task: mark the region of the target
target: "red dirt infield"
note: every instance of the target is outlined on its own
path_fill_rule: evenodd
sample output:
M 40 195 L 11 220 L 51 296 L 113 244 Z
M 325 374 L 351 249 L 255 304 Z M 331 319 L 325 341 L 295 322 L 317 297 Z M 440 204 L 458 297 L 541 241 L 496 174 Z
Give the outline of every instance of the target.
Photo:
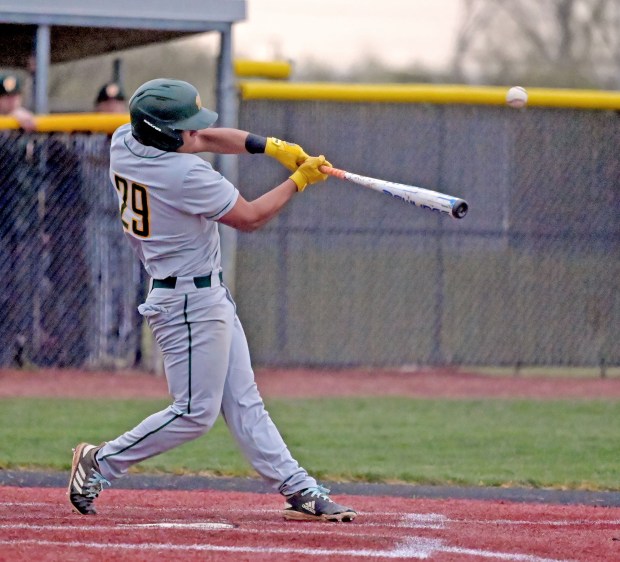
M 412 371 L 371 369 L 320 370 L 295 368 L 256 369 L 256 380 L 263 397 L 304 398 L 327 396 L 362 396 L 387 395 L 426 398 L 516 398 L 539 399 L 620 399 L 620 377 L 606 378 L 490 376 L 459 369 L 421 369 Z M 165 378 L 137 371 L 91 371 L 42 369 L 36 371 L 14 370 L 0 370 L 0 397 L 19 396 L 38 396 L 118 398 L 156 398 L 169 396 Z
M 499 500 L 431 499 L 386 496 L 340 495 L 334 490 L 334 499 L 358 509 L 359 515 L 355 522 L 338 524 L 286 522 L 279 513 L 284 501 L 279 495 L 234 491 L 204 490 L 195 491 L 106 489 L 97 502 L 99 516 L 83 517 L 72 512 L 63 488 L 0 486 L 0 562 L 19 560 L 65 561 L 112 560 L 124 561 L 179 560 L 238 561 L 373 560 L 429 560 L 433 562 L 499 560 L 530 562 L 573 561 L 585 562 L 620 561 L 620 507 L 530 503 Z M 390 371 L 348 370 L 331 372 L 296 369 L 258 370 L 256 379 L 264 397 L 291 397 L 395 395 L 425 398 L 457 398 L 620 399 L 620 378 L 604 379 L 492 377 L 451 370 Z M 168 396 L 165 378 L 135 372 L 111 373 L 42 370 L 30 372 L 0 370 L 0 397 L 21 396 L 45 396 L 122 398 L 137 397 L 154 398 Z
M 435 562 L 497 560 L 536 562 L 577 560 L 583 562 L 620 561 L 620 508 L 535 505 L 485 501 L 437 500 L 384 497 L 336 496 L 342 501 L 355 507 L 360 515 L 351 523 L 285 522 L 280 513 L 282 502 L 278 495 L 209 491 L 146 491 L 108 490 L 98 499 L 98 516 L 81 516 L 71 512 L 64 490 L 51 488 L 24 488 L 0 487 L 0 560 L 80 561 L 93 560 L 137 561 L 267 561 L 290 562 L 304 560 L 431 560 Z

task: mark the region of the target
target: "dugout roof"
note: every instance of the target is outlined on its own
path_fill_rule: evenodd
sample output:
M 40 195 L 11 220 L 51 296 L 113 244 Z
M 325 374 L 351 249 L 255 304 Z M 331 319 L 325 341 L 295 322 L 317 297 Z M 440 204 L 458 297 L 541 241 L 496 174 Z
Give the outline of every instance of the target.
M 223 48 L 230 49 L 232 24 L 246 18 L 246 0 L 151 0 L 147 1 L 117 0 L 26 0 L 8 1 L 0 0 L 0 68 L 28 69 L 30 60 L 34 55 L 36 62 L 36 82 L 46 88 L 48 69 L 50 64 L 70 61 L 178 38 L 192 34 L 214 31 L 220 33 Z M 40 88 L 34 99 L 40 113 L 47 109 L 46 94 Z

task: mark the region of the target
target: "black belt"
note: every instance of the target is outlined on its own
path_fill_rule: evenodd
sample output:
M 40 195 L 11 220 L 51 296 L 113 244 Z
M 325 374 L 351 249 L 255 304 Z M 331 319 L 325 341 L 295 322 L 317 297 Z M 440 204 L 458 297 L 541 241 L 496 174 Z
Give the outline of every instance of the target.
M 173 289 L 176 287 L 177 277 L 170 277 L 163 279 L 152 279 L 152 288 L 154 289 L 158 288 Z M 211 279 L 212 275 L 208 275 L 206 276 L 194 277 L 193 280 L 196 288 L 207 288 L 211 287 Z M 218 275 L 221 284 L 223 281 L 223 276 L 221 271 Z

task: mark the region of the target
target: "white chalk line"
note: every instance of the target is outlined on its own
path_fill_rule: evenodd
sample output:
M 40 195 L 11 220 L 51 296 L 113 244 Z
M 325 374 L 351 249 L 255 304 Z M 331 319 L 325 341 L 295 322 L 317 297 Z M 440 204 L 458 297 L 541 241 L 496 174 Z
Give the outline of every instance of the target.
M 143 532 L 160 528 L 174 528 L 179 531 L 193 531 L 197 530 L 234 532 L 238 534 L 281 535 L 294 535 L 342 537 L 348 538 L 353 537 L 367 539 L 385 538 L 385 534 L 378 534 L 375 529 L 384 529 L 387 525 L 363 524 L 328 524 L 323 522 L 309 523 L 309 528 L 301 528 L 293 522 L 288 529 L 281 526 L 288 525 L 285 521 L 271 522 L 267 523 L 278 528 L 267 528 L 262 522 L 256 523 L 245 523 L 234 526 L 218 528 L 198 522 L 186 522 L 177 521 L 147 524 L 120 523 L 113 525 L 102 525 L 98 524 L 88 525 L 62 524 L 0 523 L 0 530 L 28 530 L 34 532 L 59 531 L 63 532 L 114 533 L 124 532 L 129 533 L 138 531 Z M 396 541 L 404 535 L 410 527 L 402 528 L 395 526 L 389 526 L 395 531 L 402 534 L 394 537 Z
M 445 529 L 446 524 L 450 522 L 449 518 L 442 514 L 432 513 L 411 513 L 403 515 L 398 527 L 414 528 L 437 529 Z
M 595 525 L 620 525 L 620 519 L 614 520 L 588 520 L 560 521 L 547 520 L 539 521 L 513 520 L 499 519 L 497 520 L 463 520 L 457 521 L 462 523 L 477 524 L 486 524 L 490 523 L 494 525 L 537 526 L 535 525 L 548 526 L 572 526 Z
M 332 554 L 337 551 L 340 556 L 371 556 L 368 552 L 373 552 L 374 556 L 388 558 L 411 558 L 424 559 L 428 558 L 435 552 L 453 553 L 505 560 L 528 562 L 548 562 L 552 560 L 525 554 L 514 554 L 446 546 L 442 540 L 417 537 L 409 537 L 400 545 L 389 551 L 372 550 L 330 551 L 310 552 L 309 554 Z M 108 533 L 122 531 L 143 531 L 145 527 L 138 525 L 97 526 L 37 525 L 16 524 L 12 525 L 0 525 L 0 529 L 39 531 L 82 531 L 91 533 L 96 532 Z M 379 535 L 370 535 L 366 533 L 352 532 L 335 532 L 331 529 L 325 529 L 321 524 L 322 529 L 308 530 L 299 529 L 283 530 L 275 530 L 236 528 L 207 529 L 207 530 L 232 531 L 236 534 L 285 535 L 289 534 L 300 535 L 328 535 L 332 537 L 340 536 L 344 538 L 377 538 Z M 201 529 L 200 523 L 184 525 L 180 524 L 173 527 L 182 530 L 194 530 Z M 168 542 L 157 547 L 166 550 L 178 550 L 190 547 L 186 545 L 177 545 L 169 546 Z M 273 552 L 270 547 L 256 548 L 246 552 Z M 54 541 L 37 541 L 33 539 L 27 539 L 18 542 L 45 543 L 54 543 Z M 286 552 L 307 554 L 306 549 L 301 548 L 294 551 L 287 550 Z M 114 548 L 128 549 L 124 542 Z M 150 543 L 152 550 L 158 546 L 154 543 Z M 91 546 L 85 543 L 85 547 Z M 244 547 L 233 547 L 237 549 Z
M 390 526 L 439 529 L 444 528 L 446 524 L 514 525 L 515 526 L 548 526 L 555 527 L 620 525 L 620 519 L 598 520 L 587 519 L 569 520 L 542 520 L 538 521 L 499 519 L 469 519 L 449 518 L 440 514 L 434 514 L 391 512 L 361 512 L 359 520 L 355 521 L 356 526 L 362 525 L 379 527 Z M 130 511 L 134 512 L 140 510 L 148 511 L 151 516 L 158 513 L 181 512 L 185 514 L 206 512 L 210 514 L 243 514 L 274 515 L 281 514 L 282 510 L 278 509 L 222 508 L 181 507 L 159 508 L 132 506 Z M 58 503 L 36 502 L 0 502 L 0 507 L 57 507 Z M 13 521 L 18 516 L 22 518 L 31 518 L 37 514 L 25 513 L 9 513 L 5 516 Z M 393 518 L 395 522 L 371 522 L 362 520 L 376 516 Z M 0 513 L 0 521 L 5 517 Z M 272 523 L 266 521 L 262 523 Z
M 130 528 L 139 530 L 146 529 L 159 529 L 163 528 L 168 529 L 197 530 L 235 530 L 235 525 L 229 523 L 215 522 L 180 522 L 161 522 L 147 523 L 125 524 L 119 524 L 117 528 Z
M 557 560 L 526 554 L 508 553 L 449 546 L 441 539 L 414 537 L 409 537 L 392 550 L 349 549 L 341 550 L 317 549 L 286 549 L 270 547 L 251 547 L 235 546 L 227 547 L 211 545 L 181 545 L 169 543 L 148 543 L 144 545 L 129 545 L 125 543 L 110 544 L 113 548 L 124 550 L 134 548 L 169 550 L 211 550 L 237 552 L 286 553 L 292 554 L 353 556 L 368 557 L 428 559 L 435 552 L 440 552 L 519 562 L 557 562 Z M 24 529 L 32 532 L 41 531 L 53 531 L 116 532 L 127 532 L 158 528 L 172 528 L 183 530 L 232 531 L 236 534 L 307 535 L 327 534 L 332 536 L 376 538 L 378 535 L 370 535 L 357 525 L 347 527 L 347 531 L 341 533 L 335 529 L 317 528 L 308 530 L 300 529 L 251 529 L 218 522 L 167 522 L 141 524 L 91 525 L 55 525 L 0 524 L 0 529 Z M 400 530 L 415 528 L 443 528 L 452 521 L 444 515 L 432 513 L 418 514 L 401 515 Z M 74 545 L 70 543 L 32 539 L 17 540 L 20 544 L 59 545 Z M 100 543 L 76 543 L 88 548 L 97 548 Z
M 427 558 L 435 552 L 452 553 L 462 555 L 469 555 L 480 557 L 523 562 L 551 562 L 552 559 L 543 558 L 528 554 L 520 554 L 499 552 L 468 548 L 446 546 L 445 541 L 441 539 L 431 538 L 411 537 L 405 541 L 405 545 L 410 549 L 414 544 L 418 546 L 419 552 L 425 553 Z M 411 528 L 446 529 L 447 524 L 454 522 L 444 515 L 436 513 L 411 513 L 403 515 L 400 523 L 400 527 Z
M 397 548 L 394 552 L 400 552 L 400 548 L 406 552 L 415 551 L 419 555 L 415 557 L 425 559 L 431 557 L 435 552 L 448 553 L 452 553 L 462 555 L 469 555 L 477 557 L 518 562 L 571 562 L 571 561 L 552 558 L 546 558 L 528 554 L 508 553 L 449 546 L 445 545 L 443 540 L 418 537 L 413 537 L 405 541 L 405 543 Z
M 45 525 L 20 523 L 10 524 L 0 524 L 0 529 L 13 530 L 28 530 L 33 532 L 48 531 L 77 532 L 100 533 L 121 532 L 142 532 L 159 528 L 173 528 L 180 531 L 194 531 L 199 530 L 220 532 L 225 531 L 241 534 L 302 535 L 315 536 L 313 535 L 336 537 L 383 538 L 383 536 L 366 532 L 356 526 L 347 525 L 347 531 L 339 531 L 344 525 L 330 525 L 323 523 L 318 523 L 311 529 L 290 528 L 286 529 L 249 528 L 244 525 L 238 526 L 228 526 L 219 528 L 200 523 L 189 523 L 185 524 L 179 522 L 175 523 L 146 524 L 88 525 L 71 525 L 53 524 Z
M 169 543 L 144 543 L 140 544 L 122 543 L 92 543 L 73 541 L 69 542 L 31 539 L 17 540 L 0 540 L 0 545 L 9 546 L 35 546 L 89 549 L 124 550 L 139 551 L 167 551 L 218 552 L 241 553 L 274 554 L 292 554 L 310 556 L 366 557 L 377 559 L 381 558 L 398 559 L 427 559 L 437 552 L 443 552 L 518 562 L 570 562 L 556 559 L 544 558 L 538 556 L 507 553 L 444 546 L 440 540 L 420 538 L 413 538 L 390 550 L 347 549 L 294 548 L 272 547 L 228 546 L 207 544 L 181 545 Z
M 417 528 L 444 528 L 448 524 L 471 524 L 494 525 L 537 526 L 555 526 L 562 527 L 590 525 L 620 525 L 620 519 L 610 520 L 592 520 L 588 519 L 572 520 L 542 520 L 538 521 L 499 519 L 488 520 L 486 519 L 452 519 L 440 514 L 404 514 L 402 520 L 399 524 L 400 527 Z
M 0 502 L 0 506 L 13 507 L 17 506 L 18 507 L 33 507 L 52 506 L 56 504 L 49 502 L 14 502 L 4 501 Z
M 346 557 L 388 558 L 399 559 L 422 559 L 429 558 L 425 551 L 421 550 L 415 545 L 411 548 L 404 545 L 392 550 L 344 549 L 339 550 L 335 549 L 300 548 L 234 546 L 227 546 L 206 544 L 180 545 L 165 543 L 158 544 L 154 543 L 132 544 L 124 543 L 87 543 L 74 541 L 70 542 L 38 540 L 29 539 L 25 540 L 0 541 L 0 545 L 13 546 L 24 546 L 28 545 L 46 547 L 66 547 L 85 549 L 106 549 L 106 551 L 119 550 L 148 551 L 168 551 L 217 552 L 240 553 L 273 554 L 288 554 L 325 557 L 329 556 Z
M 350 530 L 342 534 L 347 536 L 356 535 L 368 535 L 371 529 L 377 529 L 388 528 L 405 533 L 410 529 L 446 530 L 446 527 L 421 524 L 417 525 L 409 524 L 402 525 L 390 523 L 386 524 L 365 522 L 357 522 L 353 524 L 336 525 L 336 524 L 327 525 L 323 522 L 314 523 L 320 526 L 321 531 L 305 530 L 269 529 L 268 526 L 289 525 L 287 521 L 281 520 L 265 522 L 243 522 L 234 527 L 246 532 L 294 534 L 322 534 L 339 535 L 333 531 L 338 527 L 343 527 Z M 0 529 L 74 530 L 87 531 L 133 529 L 165 528 L 166 524 L 170 528 L 185 529 L 220 530 L 215 528 L 209 529 L 209 524 L 179 521 L 172 524 L 162 523 L 141 524 L 135 523 L 128 523 L 112 525 L 95 524 L 91 525 L 76 525 L 72 523 L 50 525 L 34 523 L 2 523 L 0 517 Z M 578 526 L 602 528 L 607 527 L 620 527 L 620 520 L 608 520 L 573 522 L 541 522 L 535 523 L 524 521 L 491 521 L 457 520 L 457 524 L 482 524 L 496 526 L 500 525 L 529 526 L 543 526 L 561 528 L 566 528 Z M 232 528 L 225 528 L 221 530 L 233 530 Z M 247 526 L 252 525 L 255 531 Z M 453 523 L 449 519 L 446 523 Z

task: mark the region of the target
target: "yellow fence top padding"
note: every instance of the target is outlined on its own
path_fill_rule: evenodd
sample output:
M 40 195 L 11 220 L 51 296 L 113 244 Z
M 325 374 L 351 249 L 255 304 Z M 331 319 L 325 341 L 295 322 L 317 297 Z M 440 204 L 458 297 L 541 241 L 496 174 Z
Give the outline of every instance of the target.
M 36 132 L 81 132 L 104 133 L 111 134 L 121 125 L 129 122 L 129 114 L 121 114 L 86 113 L 75 113 L 71 114 L 62 114 L 40 115 L 35 116 Z M 5 129 L 18 129 L 19 125 L 16 119 L 10 117 L 0 116 L 0 130 Z
M 406 84 L 355 84 L 333 83 L 303 83 L 252 81 L 242 81 L 239 85 L 242 100 L 258 99 L 281 100 L 354 102 L 451 104 L 504 105 L 508 87 L 487 87 L 456 85 Z M 620 92 L 616 91 L 528 88 L 528 106 L 572 108 L 606 110 L 620 110 Z M 129 114 L 75 113 L 42 115 L 34 116 L 38 132 L 86 132 L 111 134 L 121 125 L 129 122 Z M 0 115 L 0 129 L 18 129 L 19 125 L 16 119 Z
M 459 85 L 405 84 L 301 83 L 244 81 L 239 84 L 243 100 L 256 99 L 352 102 L 403 103 L 504 105 L 508 87 L 486 87 Z M 527 88 L 528 94 L 528 106 L 536 106 L 620 110 L 620 92 L 612 91 Z
M 251 77 L 277 79 L 289 79 L 291 72 L 291 64 L 286 61 L 256 61 L 250 60 L 238 59 L 233 61 L 235 76 L 242 77 Z

